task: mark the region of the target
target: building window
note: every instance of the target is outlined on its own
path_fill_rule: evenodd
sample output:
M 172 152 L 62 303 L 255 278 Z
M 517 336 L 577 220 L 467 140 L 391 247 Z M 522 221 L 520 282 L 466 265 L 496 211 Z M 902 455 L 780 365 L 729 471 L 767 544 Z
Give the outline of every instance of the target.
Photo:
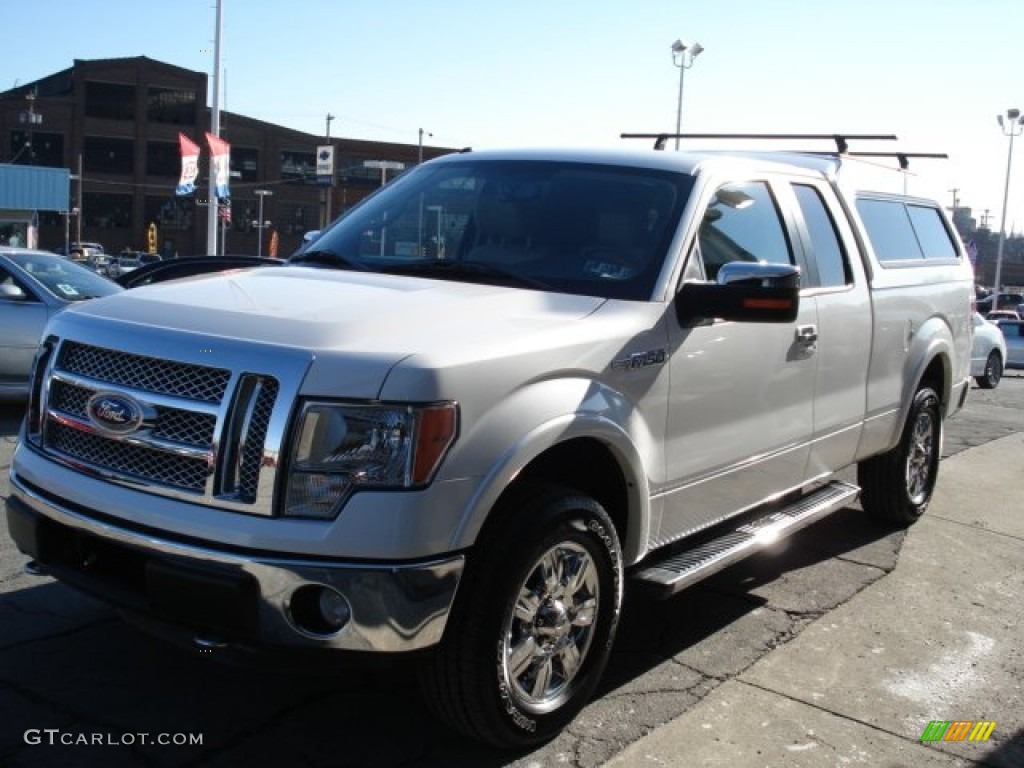
M 375 168 L 369 168 L 364 165 L 365 158 L 361 157 L 338 155 L 337 160 L 337 172 L 342 183 L 352 186 L 366 186 L 371 187 L 380 185 L 381 171 Z M 389 178 L 395 174 L 391 173 Z
M 303 152 L 303 151 L 282 150 L 280 154 L 280 174 L 282 179 L 305 179 L 311 181 L 315 181 L 316 160 L 314 151 Z
M 147 119 L 153 122 L 186 125 L 194 125 L 196 121 L 196 91 L 180 89 L 157 87 L 149 87 L 147 91 Z
M 179 177 L 181 172 L 181 166 L 180 147 L 177 143 L 159 142 L 151 141 L 146 144 L 146 174 L 152 176 Z
M 133 142 L 129 139 L 117 139 L 101 137 L 90 137 L 86 136 L 83 143 L 83 160 L 84 170 L 94 172 L 127 174 L 133 172 Z
M 253 182 L 259 180 L 258 169 L 258 157 L 259 153 L 257 149 L 231 146 L 231 150 L 230 167 L 233 174 L 238 173 L 238 178 L 242 181 L 248 181 Z
M 97 82 L 89 82 L 85 83 L 85 113 L 87 117 L 130 121 L 135 119 L 135 86 L 131 85 Z
M 285 204 L 280 207 L 281 216 L 278 229 L 288 234 L 303 234 L 309 230 L 317 227 L 317 210 L 312 206 L 297 204 Z
M 159 231 L 174 231 L 189 230 L 193 227 L 194 205 L 193 200 L 187 198 L 146 196 L 145 201 L 145 226 L 155 222 Z
M 83 222 L 85 226 L 107 229 L 122 228 L 130 228 L 132 223 L 132 196 L 125 194 L 97 193 L 85 193 L 84 198 L 83 213 Z
M 35 131 L 29 132 L 17 130 L 10 133 L 10 155 L 12 163 L 54 167 L 66 167 L 64 160 L 64 134 Z
M 254 199 L 235 196 L 231 198 L 230 203 L 231 220 L 230 225 L 231 231 L 245 233 L 253 232 L 253 224 L 257 217 L 257 201 Z M 266 217 L 266 208 L 264 214 Z

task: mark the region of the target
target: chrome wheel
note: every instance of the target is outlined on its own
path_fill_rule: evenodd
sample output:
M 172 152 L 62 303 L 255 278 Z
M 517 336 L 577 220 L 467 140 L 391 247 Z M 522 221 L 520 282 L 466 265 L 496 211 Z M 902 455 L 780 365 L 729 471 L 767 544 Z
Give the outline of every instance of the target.
M 906 466 L 906 485 L 911 504 L 920 504 L 928 495 L 932 486 L 933 460 L 937 449 L 935 424 L 931 412 L 926 410 L 918 413 L 911 434 Z
M 589 651 L 597 618 L 600 593 L 598 569 L 588 550 L 574 542 L 563 542 L 546 551 L 529 570 L 517 593 L 504 627 L 501 658 L 501 673 L 511 695 L 523 710 L 539 714 L 556 707 L 580 669 Z

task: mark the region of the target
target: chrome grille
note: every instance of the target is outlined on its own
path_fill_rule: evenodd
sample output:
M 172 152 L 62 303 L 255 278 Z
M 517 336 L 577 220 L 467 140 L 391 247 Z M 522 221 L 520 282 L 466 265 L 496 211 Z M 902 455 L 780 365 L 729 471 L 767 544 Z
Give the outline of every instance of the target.
M 257 496 L 259 474 L 262 462 L 263 445 L 273 406 L 277 396 L 278 388 L 277 381 L 267 380 L 260 392 L 253 412 L 252 425 L 243 450 L 239 481 L 239 491 L 243 500 L 254 501 Z
M 218 404 L 223 398 L 231 375 L 230 370 L 181 363 L 71 342 L 63 345 L 58 363 L 59 368 L 73 374 L 141 390 Z
M 278 378 L 257 373 L 234 373 L 230 370 L 149 357 L 65 340 L 60 347 L 48 379 L 42 412 L 42 428 L 36 438 L 44 450 L 74 468 L 159 495 L 190 499 L 199 494 L 229 510 L 271 515 L 275 462 L 268 464 L 265 444 L 280 387 Z M 119 393 L 137 402 L 145 414 L 142 423 L 127 435 L 110 433 L 94 421 L 89 412 L 89 399 L 101 392 Z
M 193 446 L 208 446 L 213 442 L 216 419 L 213 415 L 168 408 L 160 408 L 156 424 L 153 430 L 153 436 Z
M 202 459 L 181 457 L 156 449 L 126 443 L 75 429 L 55 422 L 47 430 L 47 446 L 75 459 L 133 478 L 154 482 L 170 487 L 200 493 L 204 491 L 207 474 L 207 462 Z
M 51 407 L 66 414 L 86 419 L 86 406 L 89 398 L 93 395 L 94 391 L 84 387 L 79 387 L 57 380 L 51 385 L 49 403 Z
M 173 408 L 157 407 L 157 418 L 152 430 L 153 436 L 187 445 L 199 447 L 209 447 L 213 442 L 216 423 L 216 417 L 210 414 L 200 413 Z M 89 388 L 55 380 L 50 389 L 50 409 L 82 419 L 87 419 L 86 405 L 89 399 L 97 391 Z

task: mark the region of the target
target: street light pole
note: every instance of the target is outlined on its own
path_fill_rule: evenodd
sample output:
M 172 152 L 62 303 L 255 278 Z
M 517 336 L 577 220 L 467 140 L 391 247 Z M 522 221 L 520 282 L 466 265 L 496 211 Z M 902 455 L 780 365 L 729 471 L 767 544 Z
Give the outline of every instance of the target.
M 998 307 L 1003 256 L 1005 242 L 1006 222 L 1014 137 L 1021 134 L 1024 129 L 1024 118 L 1019 109 L 1014 108 L 1007 110 L 1004 121 L 1004 115 L 998 115 L 997 120 L 1004 134 L 1009 137 L 1008 154 L 1000 230 L 998 242 L 992 308 L 995 311 Z
M 681 132 L 681 121 L 685 70 L 692 67 L 694 60 L 704 49 L 698 42 L 688 43 L 678 39 L 671 46 L 674 65 L 680 69 L 679 79 L 676 128 L 675 150 L 679 151 L 680 141 L 678 136 Z
M 214 55 L 212 82 L 212 96 L 210 132 L 215 136 L 220 137 L 220 79 L 219 75 L 221 68 L 221 41 L 223 22 L 222 0 L 217 0 L 216 5 Z M 218 210 L 215 173 L 211 162 L 209 174 L 208 190 L 207 245 L 207 254 L 217 255 L 217 240 Z
M 264 198 L 273 194 L 272 190 L 261 189 L 257 189 L 253 191 L 258 198 L 258 220 L 256 224 L 258 231 L 257 256 L 259 258 L 262 254 L 262 242 L 263 232 L 270 223 L 264 221 L 263 212 Z

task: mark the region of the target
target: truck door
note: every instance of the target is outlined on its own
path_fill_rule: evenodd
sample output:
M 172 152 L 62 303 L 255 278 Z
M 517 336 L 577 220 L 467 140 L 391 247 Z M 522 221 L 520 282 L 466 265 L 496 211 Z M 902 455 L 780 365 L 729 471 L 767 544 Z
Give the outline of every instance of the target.
M 686 327 L 670 322 L 670 397 L 666 439 L 667 490 L 658 544 L 670 541 L 803 483 L 810 451 L 816 366 L 816 309 L 814 301 L 803 302 L 794 323 L 732 322 L 709 318 Z M 770 182 L 756 180 L 714 185 L 684 269 L 684 280 L 715 280 L 719 267 L 731 261 L 765 261 L 790 265 L 798 264 L 793 242 L 791 217 L 785 216 Z
M 801 301 L 815 304 L 817 334 L 814 403 L 814 437 L 807 472 L 808 480 L 827 474 L 853 463 L 860 439 L 866 406 L 866 387 L 873 330 L 871 298 L 862 262 L 852 250 L 856 242 L 832 188 L 822 182 L 807 181 L 790 185 L 796 200 L 797 239 L 802 250 L 804 277 Z

